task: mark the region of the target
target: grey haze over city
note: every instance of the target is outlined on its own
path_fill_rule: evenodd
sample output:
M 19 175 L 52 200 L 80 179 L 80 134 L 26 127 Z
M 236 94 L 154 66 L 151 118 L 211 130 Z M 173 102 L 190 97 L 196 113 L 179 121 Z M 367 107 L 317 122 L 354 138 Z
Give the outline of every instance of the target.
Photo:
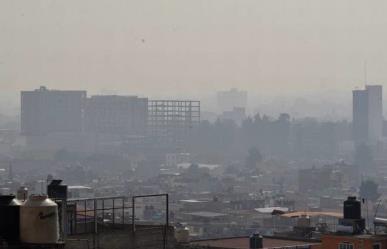
M 334 1 L 266 1 L 244 0 L 183 1 L 177 0 L 143 1 L 60 1 L 0 1 L 0 82 L 4 96 L 16 105 L 18 91 L 44 85 L 54 89 L 85 89 L 93 93 L 122 93 L 156 97 L 177 96 L 200 98 L 208 109 L 214 110 L 216 103 L 212 99 L 217 91 L 235 87 L 249 91 L 249 110 L 279 113 L 281 108 L 301 117 L 305 113 L 330 119 L 350 118 L 350 89 L 364 85 L 364 62 L 368 65 L 368 81 L 377 84 L 385 84 L 387 77 L 384 69 L 387 65 L 385 44 L 387 39 L 385 31 L 387 3 L 380 1 L 365 2 L 356 0 Z M 305 100 L 315 108 L 308 110 L 303 104 Z M 296 108 L 306 108 L 297 112 Z
M 311 249 L 387 249 L 387 113 L 385 93 L 387 86 L 387 1 L 336 0 L 42 0 L 0 0 L 0 249 Z

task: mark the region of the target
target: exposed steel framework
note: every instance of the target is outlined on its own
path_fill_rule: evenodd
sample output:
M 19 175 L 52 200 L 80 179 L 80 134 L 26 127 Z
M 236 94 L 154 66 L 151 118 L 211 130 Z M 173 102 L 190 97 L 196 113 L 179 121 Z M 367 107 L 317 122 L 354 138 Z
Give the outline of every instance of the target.
M 150 134 L 155 136 L 170 137 L 168 138 L 180 139 L 188 133 L 195 126 L 200 123 L 200 101 L 186 100 L 149 100 L 148 105 L 148 123 Z

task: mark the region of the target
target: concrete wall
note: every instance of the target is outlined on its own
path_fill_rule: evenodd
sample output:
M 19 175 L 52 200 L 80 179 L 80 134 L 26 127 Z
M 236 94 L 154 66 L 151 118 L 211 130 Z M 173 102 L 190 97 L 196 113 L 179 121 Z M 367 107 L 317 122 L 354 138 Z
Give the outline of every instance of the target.
M 133 234 L 131 225 L 115 226 L 114 227 L 98 225 L 98 231 L 99 231 L 97 235 L 90 234 L 74 235 L 68 237 L 66 243 L 66 249 L 85 249 L 89 248 L 110 249 L 162 249 L 164 245 L 164 226 L 136 226 L 136 233 Z M 167 230 L 167 248 L 175 248 L 174 229 L 171 225 Z

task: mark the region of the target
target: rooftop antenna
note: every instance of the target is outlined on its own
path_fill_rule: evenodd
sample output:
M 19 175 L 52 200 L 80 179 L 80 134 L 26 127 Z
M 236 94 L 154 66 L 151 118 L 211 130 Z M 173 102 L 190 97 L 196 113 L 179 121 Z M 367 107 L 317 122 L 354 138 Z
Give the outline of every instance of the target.
M 13 168 L 12 161 L 10 161 L 9 164 L 8 179 L 12 181 L 13 179 Z
M 368 78 L 367 72 L 368 74 L 367 69 L 368 69 L 367 65 L 367 61 L 365 59 L 364 64 L 364 84 L 367 85 L 367 80 L 368 82 L 367 76 Z
M 382 201 L 383 200 L 379 199 L 375 212 L 373 219 L 374 217 L 374 233 L 376 236 L 376 232 L 375 219 L 377 217 L 377 213 L 380 205 L 381 205 Z

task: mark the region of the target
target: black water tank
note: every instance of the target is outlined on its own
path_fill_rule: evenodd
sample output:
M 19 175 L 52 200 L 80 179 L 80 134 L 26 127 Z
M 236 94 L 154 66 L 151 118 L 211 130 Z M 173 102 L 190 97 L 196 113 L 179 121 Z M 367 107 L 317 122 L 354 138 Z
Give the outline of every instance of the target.
M 351 196 L 350 195 L 346 201 L 344 201 L 343 211 L 344 213 L 344 219 L 361 219 L 361 205 L 360 201 L 356 200 L 356 197 Z
M 66 200 L 68 196 L 68 189 L 67 185 L 62 185 L 62 180 L 52 180 L 48 186 L 47 187 L 47 193 L 50 199 L 57 199 Z
M 20 201 L 16 200 L 14 195 L 0 195 L 0 237 L 5 240 L 9 242 L 15 242 L 19 241 L 19 237 L 20 231 L 19 233 L 20 210 Z
M 249 241 L 250 249 L 259 249 L 263 248 L 263 238 L 260 234 L 256 233 L 250 236 Z

